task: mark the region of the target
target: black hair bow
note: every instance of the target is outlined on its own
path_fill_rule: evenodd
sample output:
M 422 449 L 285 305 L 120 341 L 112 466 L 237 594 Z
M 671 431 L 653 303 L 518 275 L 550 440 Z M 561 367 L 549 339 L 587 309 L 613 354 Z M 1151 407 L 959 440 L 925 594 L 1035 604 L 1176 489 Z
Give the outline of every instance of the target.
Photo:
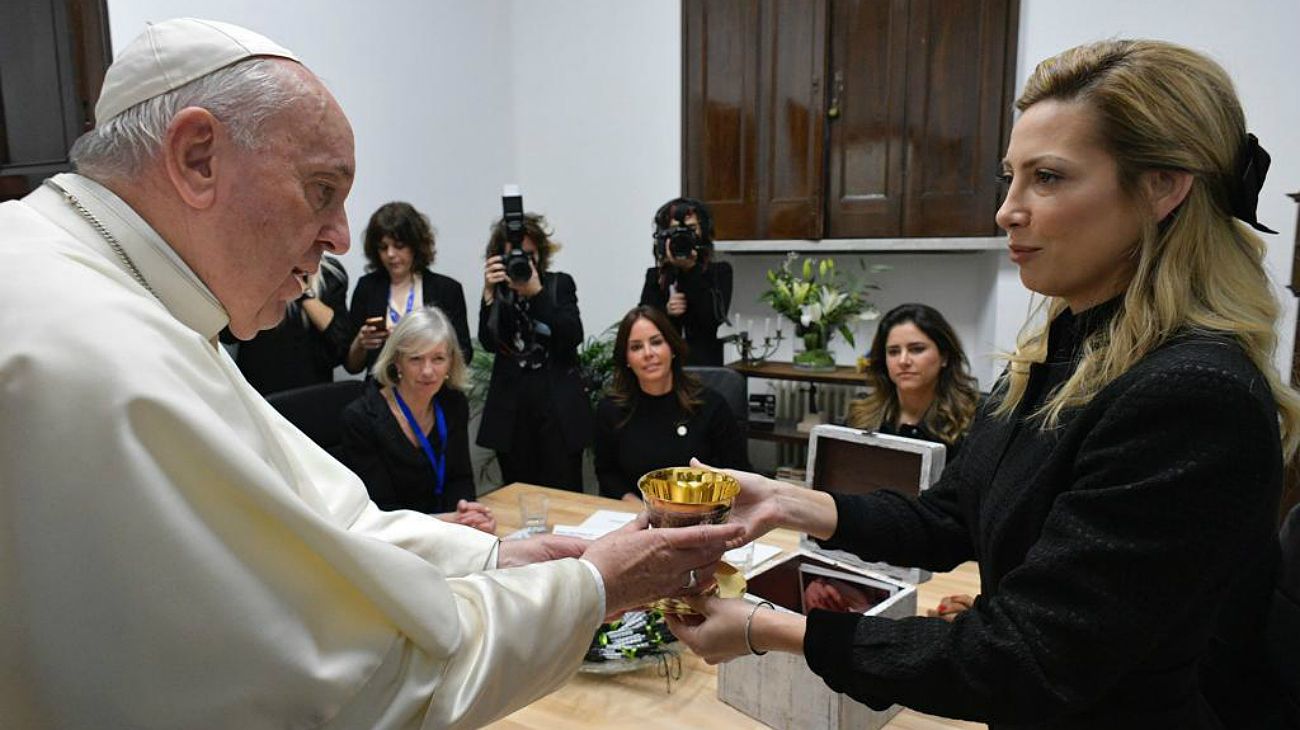
M 1229 182 L 1229 199 L 1232 215 L 1251 226 L 1258 231 L 1273 234 L 1278 232 L 1265 226 L 1257 220 L 1257 209 L 1259 193 L 1263 186 L 1267 172 L 1271 163 L 1271 157 L 1259 144 L 1257 137 L 1252 133 L 1248 133 L 1238 157 L 1236 177 Z

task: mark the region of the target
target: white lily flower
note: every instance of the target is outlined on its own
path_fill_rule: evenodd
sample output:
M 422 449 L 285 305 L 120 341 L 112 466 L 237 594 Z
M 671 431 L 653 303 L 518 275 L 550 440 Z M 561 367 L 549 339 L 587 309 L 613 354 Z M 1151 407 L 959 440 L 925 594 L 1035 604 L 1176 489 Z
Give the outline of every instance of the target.
M 834 290 L 828 287 L 822 289 L 819 303 L 823 312 L 832 312 L 837 308 L 848 298 L 846 294 Z

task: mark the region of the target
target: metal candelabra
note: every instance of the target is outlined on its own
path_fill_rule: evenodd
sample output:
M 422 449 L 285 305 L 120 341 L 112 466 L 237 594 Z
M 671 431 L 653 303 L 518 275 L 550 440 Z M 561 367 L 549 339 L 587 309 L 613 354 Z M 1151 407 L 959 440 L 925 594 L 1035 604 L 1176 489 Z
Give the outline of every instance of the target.
M 747 331 L 741 331 L 725 337 L 721 341 L 731 343 L 738 349 L 741 361 L 747 366 L 757 366 L 776 353 L 784 339 L 782 331 L 778 329 L 774 336 L 764 335 L 761 344 L 754 341 Z

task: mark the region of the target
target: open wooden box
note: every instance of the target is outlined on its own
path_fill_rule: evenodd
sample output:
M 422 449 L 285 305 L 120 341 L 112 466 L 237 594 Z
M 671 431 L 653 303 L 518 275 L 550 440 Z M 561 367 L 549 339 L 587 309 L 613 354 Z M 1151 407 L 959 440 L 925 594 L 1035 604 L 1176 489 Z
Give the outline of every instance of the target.
M 832 690 L 809 668 L 802 654 L 772 653 L 738 658 L 718 666 L 718 699 L 776 730 L 878 730 L 902 709 L 898 705 L 879 712 Z M 802 613 L 802 571 L 811 568 L 858 575 L 868 587 L 873 603 L 863 614 L 899 618 L 915 615 L 917 603 L 914 585 L 803 549 L 762 565 L 749 576 L 746 600 L 755 603 L 762 600 L 772 601 L 778 611 Z
M 881 489 L 888 489 L 913 497 L 936 482 L 945 466 L 946 449 L 944 445 L 916 439 L 875 433 L 842 426 L 819 425 L 811 432 L 807 463 L 808 483 L 812 489 L 848 494 L 866 494 Z M 915 584 L 929 580 L 930 572 L 916 568 L 893 566 L 886 563 L 866 563 L 851 553 L 821 548 L 807 535 L 801 537 L 801 547 Z
M 879 712 L 833 691 L 809 669 L 803 656 L 774 652 L 761 656 L 742 657 L 718 666 L 718 698 L 749 716 L 777 730 L 878 730 L 902 709 L 897 705 Z M 880 489 L 891 489 L 914 496 L 937 480 L 945 464 L 945 447 L 940 444 L 822 424 L 812 429 L 808 459 L 808 481 L 812 488 L 843 493 L 867 493 Z M 780 610 L 802 613 L 804 581 L 812 570 L 856 575 L 870 601 L 863 614 L 899 619 L 917 614 L 916 583 L 930 579 L 927 571 L 866 562 L 849 553 L 825 550 L 803 535 L 800 550 L 759 566 L 748 575 L 747 601 L 769 600 Z

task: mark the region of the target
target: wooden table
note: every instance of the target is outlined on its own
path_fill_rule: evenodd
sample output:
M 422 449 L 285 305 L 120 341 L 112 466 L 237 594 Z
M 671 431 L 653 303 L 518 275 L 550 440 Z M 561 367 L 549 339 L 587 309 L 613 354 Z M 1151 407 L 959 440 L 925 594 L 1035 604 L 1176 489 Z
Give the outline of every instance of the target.
M 681 679 L 671 683 L 671 694 L 666 693 L 665 679 L 652 668 L 620 675 L 592 675 L 579 673 L 556 692 L 489 726 L 501 730 L 553 730 L 557 728 L 631 728 L 662 729 L 703 728 L 718 730 L 729 728 L 761 729 L 767 727 L 716 699 L 717 670 L 683 647 Z M 514 484 L 479 498 L 493 510 L 498 522 L 498 533 L 505 536 L 520 526 L 518 494 L 528 491 L 544 492 L 549 498 L 549 524 L 577 525 L 598 509 L 630 511 L 628 503 L 585 494 Z M 976 564 L 968 562 L 950 573 L 938 574 L 918 587 L 918 610 L 935 606 L 942 596 L 960 593 L 975 595 L 980 591 Z M 956 728 L 980 728 L 984 725 L 938 718 L 906 709 L 885 727 L 894 730 L 938 730 Z M 798 546 L 798 534 L 779 529 L 760 540 L 790 550 Z

